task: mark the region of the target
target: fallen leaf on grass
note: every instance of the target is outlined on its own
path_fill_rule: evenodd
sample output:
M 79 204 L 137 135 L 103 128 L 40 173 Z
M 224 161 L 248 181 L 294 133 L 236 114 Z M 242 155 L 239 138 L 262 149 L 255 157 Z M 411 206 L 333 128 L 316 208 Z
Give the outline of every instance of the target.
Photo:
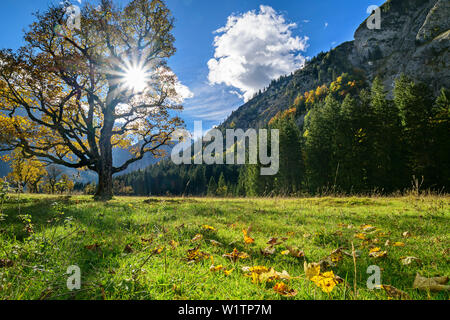
M 149 239 L 145 238 L 142 237 L 141 240 L 141 242 L 146 243 L 150 243 L 154 240 L 151 238 L 147 238 Z
M 320 274 L 320 264 L 316 263 L 310 263 L 304 262 L 304 269 L 306 277 L 311 280 L 314 276 L 316 276 Z
M 199 250 L 200 247 L 195 247 L 197 248 L 189 249 L 187 252 L 187 258 L 188 262 L 197 262 L 199 261 L 210 257 L 210 255 Z
M 281 245 L 285 240 L 286 242 L 287 238 L 281 238 L 279 242 L 278 240 L 279 239 L 274 237 L 270 239 L 268 239 L 270 240 L 266 243 L 272 246 L 274 246 Z
M 124 252 L 127 253 L 132 253 L 134 251 L 131 244 L 127 244 L 124 249 Z
M 363 225 L 359 228 L 365 232 L 370 232 L 376 230 L 376 227 L 366 224 L 368 225 Z
M 96 243 L 94 244 L 85 246 L 85 248 L 91 251 L 95 251 L 100 250 L 100 244 Z
M 337 263 L 343 260 L 343 253 L 342 248 L 340 248 L 335 250 L 330 254 L 330 256 L 329 257 L 333 263 Z
M 276 280 L 291 280 L 292 278 L 285 270 L 282 272 L 281 273 L 276 271 L 274 268 L 272 268 L 267 272 L 259 274 L 258 280 L 260 281 L 258 282 L 268 282 Z
M 255 266 L 253 267 L 242 267 L 242 271 L 246 273 L 245 276 L 252 278 L 252 283 L 262 283 L 269 282 L 277 280 L 290 280 L 294 278 L 289 275 L 287 271 L 278 272 L 273 268 L 268 269 L 267 267 L 263 266 Z
M 369 255 L 370 257 L 377 258 L 382 258 L 387 256 L 387 251 L 382 251 L 380 250 L 382 249 L 377 247 L 370 250 Z
M 264 248 L 266 249 L 261 249 L 261 254 L 265 256 L 269 256 L 275 254 L 276 250 L 277 249 L 273 246 L 269 246 L 269 247 Z
M 191 241 L 193 242 L 197 242 L 202 240 L 203 239 L 203 235 L 199 234 L 197 234 Z
M 159 254 L 163 252 L 165 248 L 164 246 L 159 246 L 161 247 L 158 247 L 152 250 L 152 253 L 155 254 Z
M 256 241 L 252 238 L 250 237 L 251 227 L 252 229 L 251 225 L 247 230 L 243 229 L 242 231 L 244 235 L 244 242 L 247 244 L 251 244 L 255 242 Z
M 404 247 L 405 245 L 405 243 L 401 242 L 396 242 L 392 245 L 395 247 Z
M 225 275 L 226 276 L 230 276 L 231 274 L 235 269 L 233 268 L 229 270 L 224 270 L 226 269 L 223 270 Z
M 389 297 L 394 298 L 405 300 L 410 300 L 410 298 L 408 294 L 392 286 L 388 285 L 380 285 L 379 288 L 383 289 Z
M 210 270 L 210 271 L 215 272 L 222 270 L 224 268 L 223 265 L 219 265 L 217 266 L 211 265 Z
M 326 293 L 330 293 L 334 288 L 338 284 L 344 282 L 342 278 L 334 274 L 333 271 L 321 273 L 321 267 L 319 263 L 308 263 L 304 262 L 304 269 L 306 277 L 313 282 L 319 287 Z
M 270 270 L 264 266 L 255 266 L 253 267 L 242 267 L 242 271 L 246 273 L 257 273 L 261 274 L 262 273 L 267 272 Z
M 411 233 L 408 231 L 405 232 L 401 235 L 406 238 L 407 238 L 411 237 Z
M 291 289 L 283 282 L 279 282 L 281 283 L 276 283 L 274 287 L 273 288 L 274 291 L 283 296 L 288 297 L 295 297 L 298 293 L 296 290 L 292 289 Z
M 13 261 L 12 261 L 8 259 L 0 259 L 0 268 L 4 268 L 11 267 L 14 265 Z
M 362 240 L 366 240 L 366 235 L 362 233 L 358 233 L 360 234 L 356 234 L 354 237 Z
M 449 280 L 449 277 L 439 277 L 427 278 L 423 277 L 419 274 L 417 274 L 412 288 L 421 290 L 437 292 L 442 291 L 450 291 L 450 286 L 445 284 L 447 284 Z
M 239 260 L 240 259 L 245 259 L 249 258 L 249 256 L 248 254 L 244 252 L 240 252 L 235 248 L 232 252 L 228 254 L 224 254 L 223 257 L 229 258 L 231 261 L 235 262 Z
M 421 262 L 421 260 L 420 259 L 415 257 L 409 256 L 410 257 L 405 257 L 401 258 L 401 263 L 404 265 L 409 265 L 413 263 L 414 262 L 418 263 L 419 265 Z
M 213 240 L 209 240 L 212 245 L 215 246 L 222 246 L 223 244 L 217 241 Z
M 207 231 L 217 231 L 214 227 L 207 225 L 203 225 L 202 228 L 203 229 Z
M 177 241 L 173 240 L 172 239 L 169 243 L 169 245 L 170 245 L 172 249 L 176 249 L 179 245 L 179 243 Z
M 287 250 L 291 256 L 298 258 L 303 258 L 305 257 L 305 253 L 298 248 L 297 247 L 293 247 L 287 246 Z
M 323 292 L 328 293 L 332 292 L 335 286 L 342 280 L 340 277 L 336 277 L 333 272 L 334 271 L 328 271 L 330 272 L 320 273 L 310 279 L 310 280 L 315 283 L 318 287 L 322 289 Z

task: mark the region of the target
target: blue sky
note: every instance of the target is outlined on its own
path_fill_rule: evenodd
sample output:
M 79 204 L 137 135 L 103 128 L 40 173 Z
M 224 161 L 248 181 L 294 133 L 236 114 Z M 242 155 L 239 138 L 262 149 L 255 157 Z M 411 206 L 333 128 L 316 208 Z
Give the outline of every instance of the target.
M 188 128 L 192 128 L 194 120 L 204 120 L 204 129 L 219 124 L 234 110 L 244 103 L 244 96 L 249 96 L 271 76 L 294 71 L 304 58 L 314 56 L 321 51 L 325 51 L 345 41 L 352 40 L 354 32 L 359 25 L 368 15 L 365 10 L 371 5 L 381 5 L 385 0 L 348 0 L 344 1 L 326 0 L 317 1 L 299 0 L 166 0 L 176 20 L 174 34 L 176 38 L 177 53 L 170 59 L 169 64 L 185 86 L 194 94 L 193 98 L 184 101 L 185 109 L 182 115 L 186 122 Z M 52 0 L 2 0 L 0 14 L 0 29 L 2 33 L 0 40 L 0 47 L 16 49 L 22 44 L 22 32 L 33 20 L 32 13 L 37 10 L 44 10 Z M 252 51 L 265 50 L 271 46 L 283 47 L 284 42 L 287 47 L 281 48 L 283 53 L 267 57 L 274 60 L 269 67 L 253 63 L 261 57 L 251 55 Z M 250 71 L 246 73 L 234 70 L 232 75 L 223 76 L 232 68 L 240 69 L 235 58 L 242 54 L 246 59 L 245 69 Z M 228 18 L 233 15 L 237 18 L 228 27 L 220 33 L 213 33 L 227 25 Z M 257 30 L 241 37 L 235 35 L 252 27 Z M 258 21 L 267 22 L 266 28 L 259 30 Z M 215 37 L 222 37 L 222 44 L 214 45 Z M 263 36 L 257 43 L 253 41 L 256 33 Z M 275 33 L 280 30 L 288 31 L 278 37 Z M 209 61 L 214 58 L 217 62 L 208 65 Z M 229 63 L 228 53 L 234 62 Z M 266 45 L 262 39 L 270 42 Z M 118 0 L 123 3 L 127 0 Z

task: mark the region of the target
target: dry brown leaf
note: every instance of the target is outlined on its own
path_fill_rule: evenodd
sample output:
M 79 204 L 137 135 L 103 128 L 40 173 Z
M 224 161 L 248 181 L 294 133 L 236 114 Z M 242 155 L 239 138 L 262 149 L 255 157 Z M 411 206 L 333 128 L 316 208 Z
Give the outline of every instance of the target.
M 217 241 L 213 240 L 209 240 L 212 245 L 215 246 L 223 246 L 223 244 Z
M 405 300 L 410 300 L 410 299 L 409 295 L 402 291 L 392 286 L 388 285 L 381 285 L 381 288 L 385 291 L 388 296 L 393 298 Z
M 407 238 L 411 237 L 411 233 L 408 231 L 405 232 L 401 235 L 406 238 Z
M 197 242 L 203 239 L 203 235 L 199 234 L 198 234 L 190 241 L 195 242 Z
M 152 252 L 155 256 L 156 253 L 156 255 L 162 253 L 164 251 L 165 247 L 164 246 L 160 246 L 152 250 Z
M 292 278 L 285 270 L 282 272 L 281 273 L 276 271 L 274 268 L 272 268 L 267 272 L 259 274 L 258 280 L 260 281 L 258 282 L 268 282 L 276 280 L 291 280 Z
M 95 251 L 100 250 L 100 244 L 96 243 L 94 244 L 85 246 L 85 248 L 91 251 Z
M 418 263 L 419 265 L 421 262 L 422 261 L 418 258 L 410 256 L 406 257 L 401 258 L 401 263 L 404 265 L 409 265 L 413 263 L 414 262 Z
M 0 259 L 0 268 L 4 268 L 11 267 L 14 265 L 13 261 L 8 259 Z
M 141 240 L 142 243 L 150 243 L 154 240 L 151 238 L 147 238 L 149 239 L 145 238 L 142 237 Z
M 273 246 L 269 246 L 269 247 L 264 248 L 266 249 L 261 249 L 261 254 L 265 256 L 267 256 L 275 254 L 276 250 L 277 249 Z
M 277 283 L 273 288 L 274 291 L 283 296 L 288 297 L 295 297 L 298 293 L 296 290 L 292 289 L 291 289 L 283 282 L 279 282 L 281 283 Z
M 174 251 L 179 245 L 180 244 L 176 241 L 174 240 L 170 240 L 172 241 L 169 241 L 169 244 Z
M 192 249 L 189 249 L 187 252 L 187 258 L 188 262 L 197 262 L 201 260 L 209 258 L 210 256 L 209 254 L 202 252 L 199 250 L 200 246 L 197 247 Z
M 297 247 L 293 247 L 287 246 L 287 248 L 289 252 L 290 255 L 297 258 L 303 258 L 305 257 L 305 253 L 298 248 Z
M 124 252 L 127 253 L 132 253 L 134 251 L 132 247 L 132 244 L 127 244 L 124 249 Z
M 224 254 L 223 257 L 229 258 L 231 261 L 235 262 L 239 260 L 240 259 L 245 259 L 249 258 L 249 256 L 248 254 L 244 252 L 240 252 L 235 248 L 232 252 L 228 254 Z
M 417 274 L 412 288 L 416 289 L 435 292 L 444 291 L 450 291 L 450 286 L 445 284 L 447 284 L 449 280 L 449 277 L 438 277 L 428 278 L 424 277 L 419 274 Z
M 272 246 L 274 246 L 281 245 L 284 241 L 288 240 L 285 238 L 279 239 L 282 241 L 278 241 L 278 238 L 272 237 L 274 238 L 268 239 L 270 240 L 266 243 Z

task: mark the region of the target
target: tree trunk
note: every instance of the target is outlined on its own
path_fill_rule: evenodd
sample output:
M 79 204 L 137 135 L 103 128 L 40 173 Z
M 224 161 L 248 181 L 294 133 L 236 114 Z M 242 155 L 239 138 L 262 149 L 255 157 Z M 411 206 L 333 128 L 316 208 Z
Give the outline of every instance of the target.
M 94 197 L 95 201 L 107 201 L 112 199 L 113 193 L 112 164 L 108 165 L 105 161 L 102 161 L 98 175 L 98 183 L 97 190 Z
M 112 145 L 111 140 L 112 135 L 112 131 L 114 124 L 113 112 L 111 107 L 107 107 L 104 113 L 104 123 L 99 140 L 100 158 L 97 165 L 98 180 L 98 184 L 96 193 L 94 197 L 95 201 L 107 201 L 112 199 L 113 195 L 113 178 L 112 180 L 113 170 Z

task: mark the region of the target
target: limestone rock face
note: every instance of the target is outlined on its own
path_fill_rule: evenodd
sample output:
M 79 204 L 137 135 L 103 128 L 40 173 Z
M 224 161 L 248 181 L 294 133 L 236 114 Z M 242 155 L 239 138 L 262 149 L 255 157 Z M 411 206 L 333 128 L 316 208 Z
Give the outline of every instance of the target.
M 429 12 L 424 23 L 420 29 L 416 37 L 417 41 L 421 44 L 423 44 L 434 39 L 444 33 L 450 29 L 450 0 L 439 0 Z

